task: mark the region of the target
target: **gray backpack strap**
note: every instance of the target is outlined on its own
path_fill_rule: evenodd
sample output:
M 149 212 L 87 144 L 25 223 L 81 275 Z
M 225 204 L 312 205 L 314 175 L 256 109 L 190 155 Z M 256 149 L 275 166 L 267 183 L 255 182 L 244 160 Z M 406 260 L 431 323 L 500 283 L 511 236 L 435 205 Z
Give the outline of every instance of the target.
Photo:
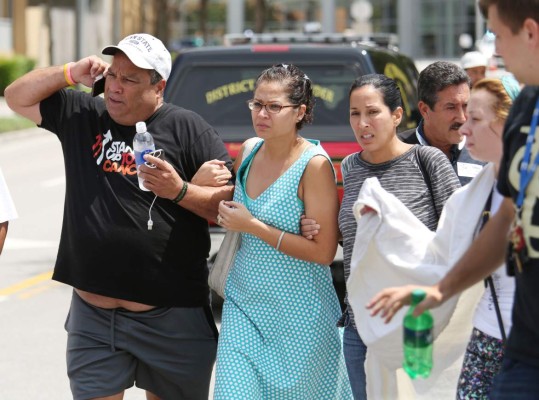
M 428 188 L 431 198 L 434 209 L 435 212 L 438 220 L 440 216 L 437 211 L 436 206 L 436 205 L 432 191 L 432 186 L 430 176 L 430 174 L 422 160 L 421 154 L 423 147 L 422 145 L 417 145 L 418 147 L 416 153 L 417 160 L 418 162 L 418 166 L 421 173 Z

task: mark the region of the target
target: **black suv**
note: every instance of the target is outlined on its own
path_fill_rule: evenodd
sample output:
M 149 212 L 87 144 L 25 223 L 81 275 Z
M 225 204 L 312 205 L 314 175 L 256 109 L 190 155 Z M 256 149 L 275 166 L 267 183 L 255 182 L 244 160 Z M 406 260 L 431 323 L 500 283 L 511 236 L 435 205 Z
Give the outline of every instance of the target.
M 243 141 L 254 135 L 250 113 L 245 102 L 252 97 L 255 80 L 262 70 L 279 63 L 294 64 L 303 70 L 312 81 L 316 102 L 314 110 L 314 122 L 302 128 L 301 135 L 307 138 L 318 139 L 331 157 L 337 172 L 340 198 L 342 198 L 342 179 L 339 162 L 347 155 L 360 149 L 349 123 L 349 113 L 348 94 L 350 86 L 356 77 L 372 73 L 382 73 L 396 80 L 401 90 L 405 111 L 400 130 L 416 127 L 419 119 L 417 104 L 417 85 L 418 73 L 413 60 L 391 49 L 391 43 L 387 42 L 382 46 L 371 41 L 341 35 L 321 36 L 292 35 L 286 36 L 267 35 L 236 38 L 236 42 L 244 42 L 238 45 L 200 48 L 185 51 L 176 58 L 165 91 L 165 101 L 195 111 L 217 129 L 234 159 Z M 332 269 L 334 280 L 341 302 L 345 287 L 341 252 L 339 252 Z

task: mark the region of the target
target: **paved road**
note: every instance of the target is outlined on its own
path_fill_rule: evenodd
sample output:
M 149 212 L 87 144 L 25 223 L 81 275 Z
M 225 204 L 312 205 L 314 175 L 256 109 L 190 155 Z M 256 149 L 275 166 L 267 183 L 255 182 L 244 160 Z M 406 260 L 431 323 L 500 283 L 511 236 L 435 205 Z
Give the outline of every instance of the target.
M 0 259 L 0 341 L 3 355 L 0 359 L 0 400 L 23 399 L 71 399 L 70 391 L 65 371 L 65 334 L 63 327 L 71 292 L 69 288 L 51 281 L 50 276 L 56 255 L 60 233 L 64 188 L 64 169 L 58 141 L 38 128 L 14 134 L 9 133 L 0 135 L 0 163 L 19 214 L 19 219 L 10 224 L 6 244 Z
M 40 129 L 36 128 L 26 131 L 0 135 L 0 164 L 18 211 L 20 218 L 10 223 L 7 241 L 0 260 L 0 400 L 67 400 L 71 398 L 65 364 L 65 347 L 66 335 L 63 327 L 71 295 L 71 289 L 50 279 L 56 256 L 60 234 L 65 186 L 63 160 L 59 143 L 55 136 Z M 126 392 L 125 400 L 145 400 L 143 391 L 133 388 Z

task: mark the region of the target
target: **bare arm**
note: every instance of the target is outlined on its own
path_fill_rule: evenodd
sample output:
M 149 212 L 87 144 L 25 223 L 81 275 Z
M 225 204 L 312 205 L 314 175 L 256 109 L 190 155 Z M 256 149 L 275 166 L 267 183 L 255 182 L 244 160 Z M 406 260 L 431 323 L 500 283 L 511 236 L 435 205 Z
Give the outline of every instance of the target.
M 410 304 L 412 291 L 417 288 L 423 288 L 427 294 L 426 298 L 418 305 L 414 314 L 417 316 L 427 309 L 435 308 L 456 294 L 461 292 L 483 279 L 498 268 L 504 261 L 507 244 L 507 235 L 514 217 L 513 201 L 509 198 L 505 198 L 498 211 L 489 221 L 481 232 L 461 258 L 438 284 L 429 287 L 425 286 L 410 285 L 399 287 L 386 288 L 373 297 L 367 305 L 373 316 L 381 312 L 381 316 L 386 318 L 387 323 L 402 306 Z
M 144 182 L 145 186 L 158 196 L 172 200 L 179 194 L 182 189 L 184 182 L 173 167 L 167 162 L 158 158 L 149 155 L 145 155 L 145 160 L 157 166 L 153 168 L 143 165 L 140 168 L 140 175 Z M 206 219 L 215 220 L 217 215 L 219 202 L 223 200 L 230 200 L 232 197 L 234 186 L 228 185 L 216 187 L 200 186 L 189 184 L 185 195 L 178 205 Z
M 338 231 L 337 223 L 338 203 L 338 197 L 332 169 L 327 159 L 320 157 L 314 157 L 309 163 L 304 174 L 299 192 L 303 194 L 303 200 L 305 204 L 305 212 L 314 217 L 323 228 L 311 241 L 299 234 L 286 233 L 282 239 L 279 250 L 286 254 L 304 260 L 329 265 L 333 260 L 336 252 Z M 227 229 L 245 232 L 255 235 L 269 244 L 276 247 L 282 231 L 266 224 L 252 216 L 243 205 L 233 202 L 227 202 L 219 205 L 219 212 L 223 219 L 222 225 Z
M 26 74 L 9 85 L 5 90 L 5 99 L 9 107 L 14 111 L 39 125 L 42 121 L 42 117 L 40 113 L 39 103 L 59 90 L 68 86 L 68 84 L 64 76 L 64 66 L 51 66 L 53 67 L 42 68 L 34 70 Z M 105 72 L 109 65 L 96 56 L 90 56 L 70 64 L 71 75 L 75 81 L 91 87 L 96 76 Z
M 233 168 L 234 173 L 238 174 L 237 173 L 237 172 L 243 160 L 243 155 L 245 144 L 245 142 L 244 142 L 234 161 Z
M 205 187 L 189 184 L 189 187 L 184 198 L 178 203 L 180 206 L 196 214 L 209 220 L 215 221 L 217 216 L 219 203 L 224 200 L 228 200 L 232 199 L 234 188 L 234 186 L 230 185 L 218 187 Z
M 209 186 L 214 187 L 226 185 L 232 177 L 231 173 L 226 166 L 226 162 L 219 160 L 211 160 L 206 162 L 202 165 L 191 179 L 191 183 L 200 186 Z
M 9 222 L 7 221 L 0 223 L 0 253 L 1 255 L 4 246 L 5 240 L 7 235 L 8 227 Z

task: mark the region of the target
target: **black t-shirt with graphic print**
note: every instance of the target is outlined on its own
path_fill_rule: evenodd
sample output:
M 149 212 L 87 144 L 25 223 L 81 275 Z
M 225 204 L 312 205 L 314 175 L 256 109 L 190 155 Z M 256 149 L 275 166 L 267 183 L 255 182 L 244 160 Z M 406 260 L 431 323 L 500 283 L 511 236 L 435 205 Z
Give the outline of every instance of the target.
M 523 267 L 523 273 L 516 272 L 516 290 L 512 318 L 513 324 L 507 346 L 506 354 L 512 358 L 539 367 L 539 217 L 539 178 L 537 170 L 527 188 L 521 216 L 529 256 L 529 260 Z M 507 197 L 512 197 L 515 204 L 518 195 L 519 181 L 519 169 L 524 153 L 525 145 L 536 101 L 539 96 L 539 87 L 525 87 L 515 101 L 504 130 L 504 152 L 499 174 L 498 189 L 500 193 Z M 531 160 L 534 160 L 539 149 L 539 133 L 536 133 L 535 142 L 533 146 Z
M 207 221 L 164 198 L 157 198 L 151 212 L 153 230 L 147 228 L 150 205 L 155 197 L 153 193 L 139 190 L 132 143 L 135 132 L 135 126 L 122 126 L 113 121 L 106 110 L 103 99 L 72 90 L 62 90 L 41 102 L 42 127 L 55 133 L 60 139 L 64 156 L 66 179 L 66 192 L 61 240 L 53 279 L 93 293 L 152 305 L 194 307 L 208 304 L 207 265 L 210 243 Z M 214 129 L 195 113 L 172 105 L 165 104 L 145 122 L 157 148 L 165 149 L 165 158 L 178 172 L 183 179 L 189 181 L 204 162 L 213 159 L 226 160 L 231 168 L 230 158 L 222 141 Z

